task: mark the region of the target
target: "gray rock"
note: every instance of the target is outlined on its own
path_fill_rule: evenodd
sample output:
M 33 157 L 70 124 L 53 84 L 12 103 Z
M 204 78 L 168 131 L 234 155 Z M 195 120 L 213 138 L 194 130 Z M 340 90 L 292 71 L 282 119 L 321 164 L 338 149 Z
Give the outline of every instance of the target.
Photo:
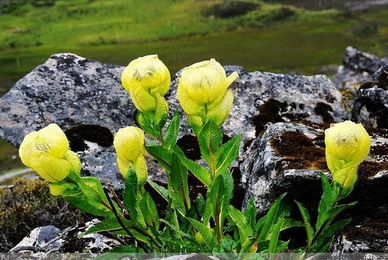
M 386 58 L 381 59 L 374 55 L 364 52 L 350 46 L 346 48 L 343 60 L 343 65 L 339 67 L 335 76 L 333 80 L 336 87 L 340 90 L 347 90 L 353 93 L 355 93 L 362 82 L 366 80 L 382 66 L 388 61 L 388 59 Z
M 238 72 L 240 76 L 231 86 L 234 92 L 235 100 L 229 117 L 223 125 L 224 133 L 231 137 L 241 133 L 243 137 L 241 149 L 260 134 L 266 124 L 270 122 L 290 122 L 301 121 L 321 124 L 326 122 L 326 124 L 340 121 L 347 117 L 341 104 L 341 94 L 334 86 L 332 82 L 324 75 L 308 76 L 290 75 L 260 72 L 254 72 L 248 73 L 242 67 L 232 66 L 225 66 L 227 76 L 234 71 Z M 178 103 L 176 99 L 177 75 L 171 86 L 171 92 L 168 98 L 169 103 L 173 104 L 173 110 L 178 107 Z M 191 133 L 183 130 L 182 134 L 189 134 Z M 182 120 L 185 124 L 186 119 Z
M 78 237 L 79 235 L 87 230 L 98 222 L 98 220 L 93 220 L 85 224 L 67 228 L 62 231 L 53 226 L 47 226 L 36 228 L 16 246 L 10 250 L 10 253 L 22 253 L 26 254 L 29 253 L 31 257 L 44 258 L 61 253 L 79 253 L 86 254 L 90 256 L 95 256 L 105 252 L 121 244 L 115 240 L 99 234 L 91 234 L 83 236 L 82 238 Z
M 313 207 L 313 201 L 317 203 L 321 195 L 320 172 L 328 172 L 326 164 L 324 146 L 324 130 L 319 126 L 307 126 L 299 124 L 281 123 L 269 124 L 262 135 L 254 140 L 246 152 L 249 156 L 240 164 L 240 169 L 243 174 L 243 183 L 246 183 L 246 192 L 244 205 L 252 195 L 259 210 L 265 211 L 275 198 L 287 191 L 291 197 L 304 201 L 308 198 L 307 202 Z M 388 183 L 388 135 L 388 131 L 368 129 L 372 139 L 370 156 L 358 167 L 359 180 L 353 192 L 353 198 L 359 201 L 358 207 L 365 208 L 369 205 L 381 205 L 385 204 L 386 191 L 385 187 Z
M 355 97 L 354 105 L 352 113 L 352 117 L 354 121 L 359 122 L 366 126 L 374 128 L 388 128 L 388 63 L 382 67 L 372 76 L 371 80 L 361 85 L 361 86 Z
M 253 141 L 245 154 L 250 154 L 240 166 L 244 182 L 246 179 L 246 192 L 244 202 L 244 206 L 252 196 L 255 204 L 260 212 L 266 211 L 275 199 L 284 192 L 288 192 L 290 196 L 294 198 L 309 197 L 313 200 L 319 199 L 320 171 L 328 171 L 325 163 L 323 143 L 323 130 L 317 129 L 300 124 L 282 123 L 276 123 L 274 124 L 269 124 L 262 135 Z
M 246 152 L 249 156 L 240 166 L 241 171 L 246 179 L 246 192 L 244 200 L 244 206 L 252 196 L 255 203 L 260 212 L 264 213 L 280 194 L 287 192 L 287 196 L 291 201 L 295 199 L 301 202 L 312 212 L 316 211 L 322 192 L 320 178 L 320 173 L 324 172 L 330 178 L 326 164 L 324 146 L 324 133 L 322 127 L 317 125 L 307 126 L 299 124 L 282 123 L 268 124 L 262 135 L 254 140 Z M 388 180 L 388 130 L 378 130 L 368 129 L 372 141 L 370 154 L 360 166 L 358 171 L 359 179 L 353 192 L 347 201 L 358 201 L 357 205 L 349 210 L 341 217 L 354 219 L 352 223 L 339 234 L 333 247 L 334 252 L 387 252 L 388 235 L 388 204 L 386 200 Z
M 113 141 L 113 133 L 122 127 L 135 124 L 133 117 L 135 110 L 129 96 L 121 85 L 120 77 L 123 67 L 119 66 L 104 64 L 80 57 L 74 54 L 64 53 L 53 55 L 44 63 L 36 68 L 16 83 L 8 93 L 0 99 L 0 136 L 18 148 L 26 133 L 40 129 L 51 123 L 56 123 L 64 130 L 70 142 L 71 149 L 79 154 L 83 163 L 85 174 L 107 178 L 112 185 L 119 187 L 120 180 L 115 178 L 118 174 L 114 156 L 111 152 Z M 96 143 L 92 146 L 98 145 L 101 149 L 90 149 L 90 143 Z
M 376 72 L 383 65 L 388 62 L 388 58 L 386 57 L 381 59 L 374 55 L 364 52 L 350 46 L 346 48 L 343 60 L 343 65 L 338 68 L 336 73 L 333 79 L 334 84 L 344 95 L 344 106 L 347 111 L 351 111 L 353 104 L 354 97 L 361 84 L 366 81 L 369 81 L 372 74 Z

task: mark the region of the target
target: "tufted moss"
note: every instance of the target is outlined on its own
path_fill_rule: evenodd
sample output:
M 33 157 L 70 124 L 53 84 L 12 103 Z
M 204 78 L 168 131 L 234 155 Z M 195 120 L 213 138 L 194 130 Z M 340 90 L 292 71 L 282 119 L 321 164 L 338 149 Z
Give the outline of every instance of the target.
M 53 196 L 49 193 L 48 182 L 41 180 L 23 180 L 19 179 L 14 181 L 12 185 L 0 189 L 0 243 L 0 252 L 7 251 L 14 246 L 33 229 L 40 226 L 49 225 L 53 225 L 61 229 L 79 222 L 83 222 L 84 215 L 78 210 L 73 207 L 63 200 Z

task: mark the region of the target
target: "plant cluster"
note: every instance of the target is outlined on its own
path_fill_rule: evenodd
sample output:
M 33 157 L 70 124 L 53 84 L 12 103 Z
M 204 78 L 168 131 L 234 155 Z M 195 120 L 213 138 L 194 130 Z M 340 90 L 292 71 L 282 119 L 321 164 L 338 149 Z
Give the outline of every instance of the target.
M 304 221 L 295 220 L 290 217 L 292 206 L 284 200 L 286 194 L 281 195 L 263 217 L 259 218 L 252 198 L 243 212 L 231 204 L 234 185 L 229 166 L 238 156 L 241 136 L 236 136 L 224 143 L 221 127 L 229 114 L 234 98 L 230 85 L 239 75 L 235 72 L 227 76 L 222 66 L 213 59 L 196 63 L 184 69 L 179 78 L 177 96 L 183 110 L 188 116 L 188 122 L 198 141 L 204 164 L 188 159 L 177 143 L 180 121 L 178 112 L 168 121 L 169 105 L 164 97 L 170 86 L 170 74 L 166 66 L 154 54 L 131 61 L 122 74 L 122 82 L 138 111 L 137 122 L 141 128 L 130 126 L 119 129 L 114 138 L 114 145 L 117 155 L 117 165 L 125 180 L 125 188 L 122 200 L 111 188 L 103 187 L 97 178 L 80 176 L 80 161 L 76 154 L 69 150 L 69 144 L 62 130 L 55 123 L 26 136 L 20 148 L 20 157 L 24 163 L 50 182 L 50 193 L 62 197 L 83 211 L 101 217 L 101 221 L 84 233 L 111 232 L 123 245 L 111 251 L 118 252 L 148 253 L 152 252 L 171 253 L 206 252 L 216 254 L 232 253 L 238 256 L 248 253 L 276 253 L 289 251 L 289 241 L 281 240 L 281 232 L 289 228 L 304 227 L 306 231 L 306 246 L 292 250 L 301 253 L 326 252 L 334 235 L 348 220 L 335 221 L 336 215 L 356 203 L 339 205 L 339 201 L 350 194 L 357 179 L 357 169 L 370 150 L 370 138 L 362 126 L 349 121 L 337 124 L 326 131 L 326 153 L 328 166 L 334 176 L 332 184 L 322 173 L 323 194 L 319 206 L 316 224 L 311 223 L 308 211 L 301 203 L 296 202 Z M 167 188 L 148 180 L 148 171 L 145 156 L 146 152 L 155 158 L 166 172 L 168 181 Z M 207 190 L 204 194 L 191 195 L 188 179 L 189 174 L 195 176 Z M 158 209 L 153 197 L 144 187 L 147 182 L 165 201 L 167 206 L 163 211 Z

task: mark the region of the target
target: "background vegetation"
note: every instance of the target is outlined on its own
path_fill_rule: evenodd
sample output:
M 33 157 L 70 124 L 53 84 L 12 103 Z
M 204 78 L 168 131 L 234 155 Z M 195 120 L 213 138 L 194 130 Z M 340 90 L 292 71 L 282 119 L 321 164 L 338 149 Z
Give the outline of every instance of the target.
M 276 4 L 255 0 L 111 0 L 2 0 L 0 6 L 0 96 L 6 93 L 17 80 L 48 58 L 51 54 L 59 52 L 72 52 L 82 56 L 108 63 L 125 65 L 131 60 L 139 56 L 156 52 L 173 73 L 180 69 L 197 61 L 214 57 L 223 64 L 234 64 L 243 66 L 250 71 L 257 70 L 304 74 L 325 73 L 331 75 L 335 72 L 322 69 L 325 65 L 340 64 L 345 47 L 351 45 L 381 56 L 388 54 L 388 9 L 383 8 L 357 13 L 347 10 L 308 10 L 287 5 Z M 0 145 L 0 174 L 21 165 L 16 158 L 17 151 L 1 140 Z

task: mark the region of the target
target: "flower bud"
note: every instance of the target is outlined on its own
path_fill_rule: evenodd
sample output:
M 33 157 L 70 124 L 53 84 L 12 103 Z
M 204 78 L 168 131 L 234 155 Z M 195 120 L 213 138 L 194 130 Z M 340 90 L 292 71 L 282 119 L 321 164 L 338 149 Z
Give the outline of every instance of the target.
M 203 120 L 202 124 L 210 120 L 214 122 L 218 125 L 221 125 L 229 114 L 233 101 L 233 93 L 227 89 L 230 85 L 238 76 L 237 72 L 233 72 L 230 76 L 226 76 L 224 68 L 219 63 L 213 59 L 209 61 L 205 61 L 197 63 L 183 69 L 178 86 L 178 99 L 184 111 L 191 117 L 199 117 Z
M 23 163 L 37 172 L 43 178 L 51 182 L 58 182 L 63 180 L 72 172 L 79 173 L 81 169 L 81 164 L 77 155 L 69 149 L 69 143 L 66 136 L 59 126 L 55 124 L 51 124 L 46 127 L 36 132 L 32 132 L 26 135 L 19 149 L 19 155 Z
M 122 128 L 115 134 L 114 139 L 114 145 L 117 155 L 117 162 L 120 172 L 125 178 L 129 169 L 133 166 L 136 172 L 139 183 L 143 183 L 147 180 L 148 172 L 146 161 L 144 157 L 145 153 L 144 138 L 144 132 L 139 128 L 130 126 L 128 127 Z
M 148 111 L 155 111 L 156 103 L 155 98 L 155 94 L 158 93 L 163 96 L 167 93 L 170 86 L 171 80 L 169 71 L 163 62 L 159 60 L 157 55 L 149 55 L 142 57 L 140 57 L 130 62 L 128 66 L 124 70 L 121 77 L 122 83 L 124 87 L 129 93 L 134 104 L 138 110 L 143 112 Z
M 333 180 L 340 184 L 345 188 L 352 188 L 357 180 L 357 170 L 358 166 L 367 156 L 370 150 L 371 141 L 367 132 L 363 126 L 350 121 L 346 121 L 338 124 L 333 124 L 330 128 L 325 130 L 326 160 L 329 168 L 333 176 Z

